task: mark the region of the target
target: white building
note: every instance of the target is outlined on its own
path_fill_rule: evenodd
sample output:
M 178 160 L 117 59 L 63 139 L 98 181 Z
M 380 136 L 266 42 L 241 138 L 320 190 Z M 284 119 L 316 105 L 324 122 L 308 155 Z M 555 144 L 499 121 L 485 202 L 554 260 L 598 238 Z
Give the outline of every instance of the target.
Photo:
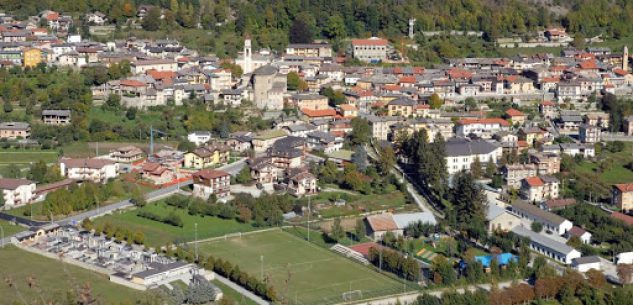
M 72 179 L 84 181 L 90 181 L 96 183 L 106 183 L 109 179 L 117 177 L 119 172 L 119 165 L 113 161 L 104 159 L 62 159 L 60 162 L 60 169 L 61 175 Z
M 456 135 L 460 137 L 466 137 L 473 134 L 479 137 L 489 139 L 495 134 L 501 131 L 508 131 L 510 126 L 509 122 L 503 119 L 499 118 L 486 118 L 484 119 L 464 119 L 457 122 L 456 131 Z
M 196 132 L 189 133 L 187 137 L 188 141 L 193 143 L 197 146 L 199 146 L 208 142 L 212 139 L 212 134 L 211 132 L 199 131 L 194 131 Z
M 356 39 L 352 40 L 352 53 L 353 57 L 362 61 L 369 62 L 379 62 L 383 61 L 387 59 L 387 52 L 388 40 L 376 37 L 372 37 L 368 39 Z
M 520 236 L 530 238 L 530 248 L 535 251 L 543 255 L 567 265 L 571 264 L 574 259 L 581 257 L 581 253 L 577 250 L 563 243 L 556 241 L 538 233 L 534 232 L 527 228 L 520 226 L 518 226 L 512 229 L 512 232 Z
M 477 140 L 473 140 L 465 138 L 452 138 L 447 140 L 445 145 L 446 151 L 446 161 L 447 171 L 450 176 L 463 170 L 470 171 L 471 165 L 477 158 L 483 166 L 488 162 L 497 163 L 497 161 L 502 155 L 502 147 L 481 139 Z
M 5 207 L 9 209 L 12 208 L 30 203 L 34 199 L 36 186 L 34 182 L 24 179 L 16 179 L 0 178 L 0 195 L 4 196 L 4 201 Z
M 601 269 L 601 259 L 597 256 L 585 256 L 587 257 L 582 257 L 576 258 L 572 260 L 572 267 L 579 272 L 585 273 L 586 272 L 592 269 L 594 269 L 600 271 Z
M 512 211 L 519 216 L 534 222 L 542 223 L 544 229 L 552 231 L 561 236 L 564 235 L 567 231 L 571 230 L 573 226 L 572 222 L 562 217 L 550 212 L 541 209 L 535 205 L 520 201 L 515 201 L 512 205 Z
M 202 198 L 206 200 L 210 195 L 214 194 L 218 197 L 227 197 L 230 193 L 230 175 L 226 172 L 220 170 L 204 169 L 197 172 L 192 175 L 194 181 L 193 188 L 193 195 Z

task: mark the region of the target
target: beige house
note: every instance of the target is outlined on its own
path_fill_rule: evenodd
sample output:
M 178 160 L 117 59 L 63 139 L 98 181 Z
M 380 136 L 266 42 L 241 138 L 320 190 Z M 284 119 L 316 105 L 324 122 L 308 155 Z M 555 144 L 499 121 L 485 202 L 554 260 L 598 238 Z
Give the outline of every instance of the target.
M 507 164 L 504 168 L 504 177 L 506 181 L 506 185 L 511 188 L 515 189 L 519 189 L 521 186 L 521 181 L 526 178 L 536 176 L 537 174 L 537 169 L 536 165 L 532 164 Z
M 299 94 L 291 96 L 292 103 L 295 107 L 299 109 L 320 110 L 329 109 L 328 98 L 324 96 L 316 94 Z
M 561 158 L 560 156 L 554 153 L 538 152 L 529 154 L 530 162 L 537 166 L 538 175 L 552 175 L 560 172 L 560 168 Z
M 139 147 L 131 146 L 127 146 L 121 147 L 111 151 L 108 158 L 116 162 L 129 163 L 139 160 L 143 158 L 143 152 Z
M 498 231 L 507 232 L 520 223 L 520 219 L 516 216 L 509 213 L 504 209 L 494 204 L 488 204 L 486 218 L 488 225 L 488 232 Z
M 225 197 L 230 195 L 230 175 L 226 172 L 220 170 L 204 169 L 197 172 L 192 175 L 194 183 L 193 186 L 193 195 L 202 198 L 206 200 L 210 195 L 214 194 L 218 197 Z
M 21 138 L 26 139 L 30 137 L 31 129 L 30 124 L 22 122 L 4 122 L 0 124 L 0 138 L 13 139 Z
M 172 59 L 151 59 L 147 60 L 141 60 L 131 63 L 131 69 L 134 74 L 145 74 L 148 70 L 165 71 L 177 71 L 178 69 L 177 63 Z
M 612 204 L 616 206 L 619 209 L 623 211 L 629 211 L 633 209 L 633 183 L 628 183 L 626 184 L 617 184 L 613 185 L 612 190 Z
M 16 179 L 0 178 L 0 194 L 4 199 L 4 207 L 8 209 L 16 207 L 30 203 L 35 197 L 36 184 L 30 180 L 22 179 Z
M 388 112 L 388 116 L 399 116 L 408 117 L 413 115 L 417 102 L 409 98 L 403 97 L 391 101 L 387 104 Z
M 42 121 L 44 124 L 57 126 L 62 125 L 66 125 L 71 123 L 71 110 L 42 110 Z
M 312 174 L 306 171 L 295 175 L 289 179 L 288 184 L 288 193 L 300 197 L 307 194 L 312 194 L 317 192 L 317 178 Z
M 75 180 L 88 181 L 96 183 L 106 183 L 109 179 L 114 178 L 119 174 L 119 165 L 113 161 L 104 159 L 71 159 L 69 158 L 60 160 L 60 169 L 61 175 Z
M 560 181 L 556 178 L 552 176 L 536 176 L 532 177 L 529 177 L 522 180 L 521 189 L 521 194 L 523 198 L 531 202 L 539 202 L 550 199 L 554 199 L 558 198 L 559 194 L 559 187 Z

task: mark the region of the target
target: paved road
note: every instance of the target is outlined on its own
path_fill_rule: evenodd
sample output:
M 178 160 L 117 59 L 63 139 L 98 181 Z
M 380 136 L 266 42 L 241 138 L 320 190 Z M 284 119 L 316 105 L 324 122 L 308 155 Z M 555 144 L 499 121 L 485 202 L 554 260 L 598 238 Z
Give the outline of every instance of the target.
M 256 303 L 262 305 L 269 305 L 270 303 L 249 291 L 238 285 L 226 278 L 216 273 L 215 275 L 216 279 L 238 292 L 244 296 L 250 299 Z
M 246 158 L 242 158 L 237 161 L 219 168 L 217 169 L 225 171 L 228 173 L 233 176 L 236 176 L 242 169 L 245 166 Z

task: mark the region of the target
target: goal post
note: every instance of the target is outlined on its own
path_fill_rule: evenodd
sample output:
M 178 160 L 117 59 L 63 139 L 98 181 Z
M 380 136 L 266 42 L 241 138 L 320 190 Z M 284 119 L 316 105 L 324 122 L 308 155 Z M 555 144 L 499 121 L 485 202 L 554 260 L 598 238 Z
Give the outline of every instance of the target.
M 360 290 L 354 290 L 350 291 L 344 292 L 343 291 L 342 296 L 343 301 L 346 301 L 359 300 L 363 298 L 362 291 Z

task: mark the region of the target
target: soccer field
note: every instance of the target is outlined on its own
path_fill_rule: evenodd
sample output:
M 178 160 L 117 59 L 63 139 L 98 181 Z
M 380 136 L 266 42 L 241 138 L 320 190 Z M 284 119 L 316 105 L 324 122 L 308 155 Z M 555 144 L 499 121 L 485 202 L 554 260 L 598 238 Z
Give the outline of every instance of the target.
M 268 231 L 225 240 L 203 243 L 198 246 L 201 253 L 224 259 L 239 265 L 240 270 L 245 271 L 254 276 L 260 277 L 263 268 L 264 277 L 270 277 L 279 296 L 288 298 L 288 304 L 330 304 L 344 301 L 343 294 L 349 291 L 356 291 L 348 295 L 355 300 L 400 293 L 404 290 L 403 283 L 376 272 L 367 267 L 349 260 L 333 252 L 310 243 L 283 231 Z

